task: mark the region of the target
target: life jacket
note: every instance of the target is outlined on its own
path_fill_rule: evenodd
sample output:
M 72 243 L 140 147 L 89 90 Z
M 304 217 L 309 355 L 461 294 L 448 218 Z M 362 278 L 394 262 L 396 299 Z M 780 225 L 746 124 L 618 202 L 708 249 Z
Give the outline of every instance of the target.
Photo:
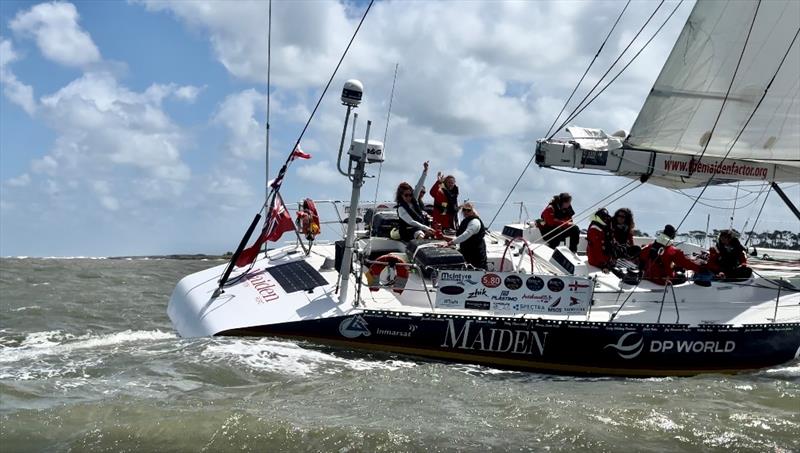
M 487 265 L 486 252 L 486 248 L 484 239 L 486 231 L 483 223 L 479 217 L 469 217 L 463 219 L 459 225 L 456 234 L 460 235 L 465 232 L 470 222 L 474 219 L 478 220 L 480 224 L 480 228 L 478 232 L 468 238 L 459 244 L 459 249 L 463 256 L 466 262 L 477 268 L 486 269 Z
M 397 210 L 399 219 L 398 229 L 400 234 L 400 239 L 404 241 L 408 241 L 414 238 L 414 233 L 418 228 L 403 221 L 402 217 L 399 217 L 399 213 L 400 209 L 404 209 L 412 219 L 424 225 L 428 225 L 428 221 L 418 208 L 416 203 L 406 203 L 405 201 L 401 201 L 397 206 Z
M 612 229 L 613 237 L 616 242 L 620 244 L 629 245 L 633 245 L 633 234 L 631 230 L 627 224 L 620 224 L 613 220 Z
M 321 233 L 321 228 L 319 216 L 316 209 L 315 204 L 310 198 L 306 198 L 301 207 L 297 212 L 297 220 L 298 228 L 305 236 L 308 241 L 313 241 L 315 237 Z

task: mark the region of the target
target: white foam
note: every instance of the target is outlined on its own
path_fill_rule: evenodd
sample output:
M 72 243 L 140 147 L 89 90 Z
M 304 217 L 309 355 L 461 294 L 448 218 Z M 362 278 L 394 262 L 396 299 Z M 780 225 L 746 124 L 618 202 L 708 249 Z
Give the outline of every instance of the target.
M 217 340 L 223 342 L 209 345 L 201 354 L 207 357 L 226 359 L 232 359 L 254 369 L 271 372 L 301 376 L 305 376 L 317 372 L 322 372 L 326 374 L 336 374 L 345 369 L 364 371 L 380 369 L 387 370 L 394 370 L 415 367 L 416 363 L 397 360 L 386 361 L 355 359 L 346 359 L 322 352 L 303 348 L 293 343 L 262 339 L 260 340 Z
M 0 347 L 0 363 L 7 363 L 28 360 L 47 355 L 62 355 L 77 350 L 98 348 L 134 342 L 154 341 L 166 339 L 175 338 L 175 334 L 158 331 L 134 331 L 128 330 L 120 332 L 103 335 L 90 334 L 78 336 L 57 331 L 36 332 L 28 334 L 24 340 L 16 347 L 12 346 Z
M 641 422 L 644 424 L 656 428 L 662 431 L 673 431 L 677 429 L 682 429 L 683 427 L 673 421 L 665 415 L 652 410 L 650 415 Z
M 800 362 L 792 365 L 779 367 L 766 370 L 763 372 L 769 375 L 774 375 L 790 377 L 800 377 Z

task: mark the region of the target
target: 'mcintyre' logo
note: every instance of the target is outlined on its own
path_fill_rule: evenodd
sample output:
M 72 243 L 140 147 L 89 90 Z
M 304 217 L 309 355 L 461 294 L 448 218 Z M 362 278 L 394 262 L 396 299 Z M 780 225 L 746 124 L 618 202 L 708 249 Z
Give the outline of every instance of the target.
M 632 359 L 638 357 L 643 349 L 644 343 L 642 334 L 638 332 L 633 331 L 624 334 L 619 339 L 616 344 L 607 344 L 603 349 L 610 348 L 608 347 L 615 349 L 620 357 L 624 359 Z M 638 341 L 635 340 L 635 337 L 628 342 L 628 338 L 637 335 L 639 335 Z
M 359 315 L 344 319 L 340 324 L 339 329 L 342 336 L 353 339 L 363 335 L 364 336 L 370 336 L 371 333 L 367 326 L 367 322 Z

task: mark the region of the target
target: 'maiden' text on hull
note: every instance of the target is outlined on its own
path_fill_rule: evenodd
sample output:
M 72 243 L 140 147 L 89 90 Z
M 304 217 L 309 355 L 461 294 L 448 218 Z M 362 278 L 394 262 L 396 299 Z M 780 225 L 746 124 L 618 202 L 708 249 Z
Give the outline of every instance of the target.
M 540 332 L 532 330 L 518 330 L 481 327 L 473 328 L 473 320 L 466 320 L 460 330 L 456 329 L 454 320 L 449 319 L 441 348 L 445 347 L 490 352 L 499 352 L 519 354 L 535 354 L 543 356 L 548 332 Z

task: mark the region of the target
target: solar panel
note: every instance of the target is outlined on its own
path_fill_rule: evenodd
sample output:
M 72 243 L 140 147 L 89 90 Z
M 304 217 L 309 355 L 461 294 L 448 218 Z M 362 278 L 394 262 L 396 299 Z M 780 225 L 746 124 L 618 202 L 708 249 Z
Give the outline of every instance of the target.
M 266 269 L 280 285 L 286 293 L 311 290 L 319 286 L 325 285 L 328 283 L 323 276 L 304 260 L 300 260 Z

